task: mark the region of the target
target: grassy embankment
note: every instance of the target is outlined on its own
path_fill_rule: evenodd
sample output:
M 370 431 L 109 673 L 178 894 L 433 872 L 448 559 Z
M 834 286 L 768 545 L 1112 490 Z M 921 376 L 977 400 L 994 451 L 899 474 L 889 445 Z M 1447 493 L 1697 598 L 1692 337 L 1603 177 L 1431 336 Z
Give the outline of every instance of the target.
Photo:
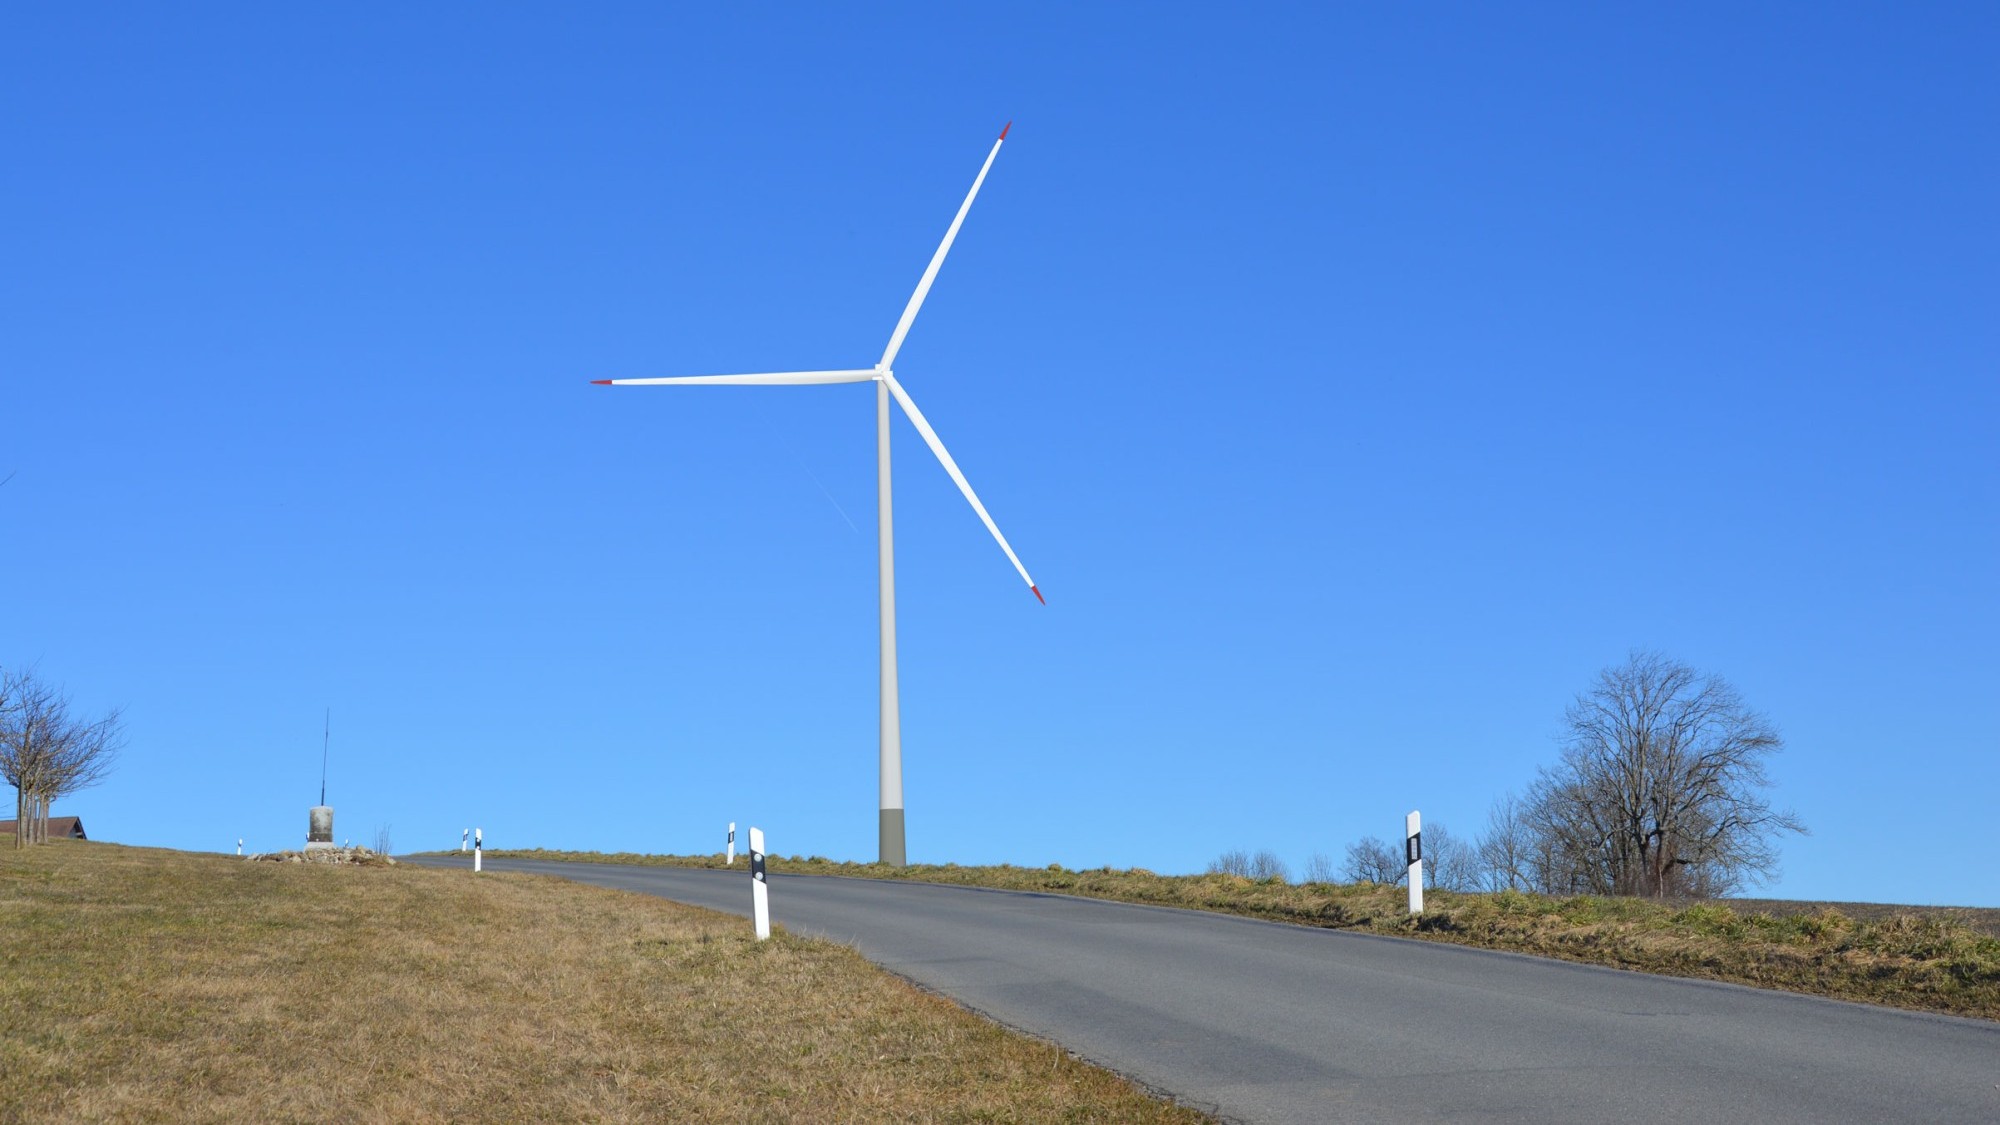
M 275 1121 L 1205 1121 L 1199 1113 L 1164 1103 L 1052 1046 L 1013 1034 L 877 970 L 848 948 L 779 933 L 757 944 L 741 920 L 652 898 L 549 879 L 411 867 L 280 864 L 61 840 L 0 858 L 0 1120 Z
M 1135 870 L 936 866 L 890 867 L 794 857 L 770 857 L 771 872 L 897 879 L 1060 893 L 1146 904 L 1207 910 L 1306 925 L 1453 942 L 1663 974 L 1701 978 L 1989 1019 L 2000 1019 L 2000 911 L 1763 901 L 1674 905 L 1638 899 L 1545 896 L 1514 892 L 1478 894 L 1426 891 L 1424 915 L 1411 919 L 1404 888 L 1374 885 L 1296 884 L 1223 875 L 1166 876 Z M 492 856 L 701 867 L 722 867 L 722 855 L 683 857 L 537 851 L 488 852 Z

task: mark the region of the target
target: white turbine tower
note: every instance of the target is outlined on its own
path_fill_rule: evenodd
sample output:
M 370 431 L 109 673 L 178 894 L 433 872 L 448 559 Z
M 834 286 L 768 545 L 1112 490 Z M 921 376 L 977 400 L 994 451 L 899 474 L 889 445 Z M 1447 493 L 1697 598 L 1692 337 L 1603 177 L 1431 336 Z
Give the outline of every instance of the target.
M 791 372 L 600 380 L 592 381 L 600 385 L 802 385 L 872 382 L 877 386 L 878 522 L 880 612 L 880 791 L 879 856 L 882 863 L 900 866 L 906 862 L 896 650 L 890 455 L 890 398 L 902 409 L 1037 599 L 1046 603 L 1036 585 L 922 412 L 893 375 L 892 365 L 1007 134 L 1010 123 L 999 135 L 896 325 L 880 360 L 873 368 Z

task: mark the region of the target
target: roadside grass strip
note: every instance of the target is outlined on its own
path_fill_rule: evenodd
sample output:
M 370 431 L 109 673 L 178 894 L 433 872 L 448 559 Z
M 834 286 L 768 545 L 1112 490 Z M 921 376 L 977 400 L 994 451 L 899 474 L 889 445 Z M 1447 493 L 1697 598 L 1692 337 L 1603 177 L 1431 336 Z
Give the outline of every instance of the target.
M 1054 1046 L 1012 1033 L 873 967 L 850 948 L 777 931 L 759 943 L 744 920 L 651 897 L 536 876 L 391 865 L 288 864 L 58 840 L 0 857 L 0 1122 L 72 1119 L 154 1121 L 1202 1122 L 1207 1116 L 1160 1100 Z
M 1078 895 L 1125 902 L 1196 909 L 1309 925 L 1472 945 L 1667 975 L 1708 979 L 1941 1013 L 2000 1020 L 2000 910 L 1769 901 L 1679 904 L 1628 898 L 1547 896 L 1516 891 L 1473 893 L 1426 890 L 1424 913 L 1411 917 L 1404 887 L 1373 884 L 1291 883 L 1220 874 L 1163 876 L 1142 869 L 929 865 L 895 868 L 877 864 L 836 863 L 819 857 L 769 857 L 769 872 L 892 879 Z M 723 868 L 723 856 L 661 856 L 524 850 L 493 854 L 522 859 Z

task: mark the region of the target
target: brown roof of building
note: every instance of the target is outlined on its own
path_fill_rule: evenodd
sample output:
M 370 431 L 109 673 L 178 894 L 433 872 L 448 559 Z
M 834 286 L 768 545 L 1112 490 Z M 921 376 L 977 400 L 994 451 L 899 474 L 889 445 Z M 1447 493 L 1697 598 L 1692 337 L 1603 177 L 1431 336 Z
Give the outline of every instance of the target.
M 51 838 L 63 838 L 88 839 L 79 816 L 57 817 L 48 818 L 48 833 Z M 17 831 L 16 819 L 0 820 L 0 837 L 12 837 Z

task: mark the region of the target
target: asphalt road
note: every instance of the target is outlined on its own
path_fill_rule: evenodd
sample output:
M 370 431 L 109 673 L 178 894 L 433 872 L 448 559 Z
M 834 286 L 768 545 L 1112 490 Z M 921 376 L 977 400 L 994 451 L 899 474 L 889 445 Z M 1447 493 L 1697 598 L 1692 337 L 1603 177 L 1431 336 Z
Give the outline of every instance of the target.
M 1053 1040 L 1090 1060 L 1196 1105 L 1244 1122 L 1928 1122 L 2000 1123 L 2000 1023 L 1932 1016 L 1705 982 L 1680 980 L 1444 945 L 1052 895 L 840 878 L 773 875 L 769 894 L 775 923 L 853 945 L 876 963 L 1010 1026 Z M 489 871 L 549 874 L 745 915 L 751 906 L 748 873 L 490 859 Z

